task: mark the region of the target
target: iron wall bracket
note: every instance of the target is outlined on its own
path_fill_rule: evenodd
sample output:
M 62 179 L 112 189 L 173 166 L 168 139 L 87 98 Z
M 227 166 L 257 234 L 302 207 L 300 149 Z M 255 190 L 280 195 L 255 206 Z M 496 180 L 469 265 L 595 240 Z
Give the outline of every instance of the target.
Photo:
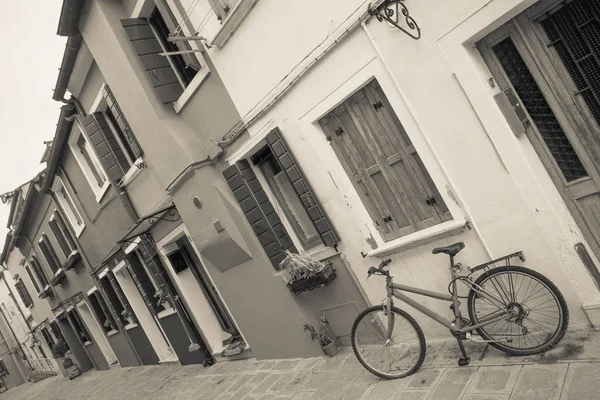
M 369 6 L 368 13 L 371 15 L 376 17 L 379 22 L 385 20 L 412 38 L 416 40 L 420 39 L 421 35 L 421 31 L 416 21 L 411 17 L 408 9 L 404 2 L 406 0 L 385 0 L 375 7 Z M 402 25 L 401 19 L 405 19 Z

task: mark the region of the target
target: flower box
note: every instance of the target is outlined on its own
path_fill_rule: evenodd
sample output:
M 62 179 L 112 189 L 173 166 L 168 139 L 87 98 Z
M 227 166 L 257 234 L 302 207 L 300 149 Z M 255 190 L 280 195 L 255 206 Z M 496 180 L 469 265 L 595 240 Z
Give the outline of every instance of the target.
M 324 268 L 320 271 L 311 275 L 305 279 L 293 280 L 287 283 L 287 287 L 296 295 L 306 291 L 311 291 L 319 287 L 327 286 L 334 280 L 337 275 L 332 263 L 328 262 Z
M 71 269 L 74 268 L 81 259 L 81 257 L 80 253 L 76 250 L 74 250 L 69 256 L 62 267 L 63 271 L 67 271 Z
M 66 274 L 62 268 L 57 271 L 56 272 L 50 283 L 54 286 L 54 285 L 58 284 L 63 281 L 66 277 Z

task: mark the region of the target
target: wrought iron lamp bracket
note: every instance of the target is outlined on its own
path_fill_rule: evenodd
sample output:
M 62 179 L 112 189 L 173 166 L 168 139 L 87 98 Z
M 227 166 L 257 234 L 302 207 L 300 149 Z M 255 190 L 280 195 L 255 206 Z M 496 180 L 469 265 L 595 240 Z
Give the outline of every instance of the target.
M 148 221 L 150 225 L 154 225 L 158 220 L 162 221 L 173 222 L 177 222 L 180 218 L 180 216 L 177 209 L 175 208 L 171 208 L 165 213 L 161 215 L 154 215 L 148 218 Z
M 416 40 L 420 39 L 421 35 L 421 31 L 416 21 L 411 17 L 408 9 L 404 2 L 406 0 L 385 0 L 375 7 L 369 6 L 368 13 L 371 15 L 376 17 L 379 22 L 386 21 L 405 33 L 412 38 Z M 404 22 L 408 29 L 400 25 L 402 17 L 404 18 Z

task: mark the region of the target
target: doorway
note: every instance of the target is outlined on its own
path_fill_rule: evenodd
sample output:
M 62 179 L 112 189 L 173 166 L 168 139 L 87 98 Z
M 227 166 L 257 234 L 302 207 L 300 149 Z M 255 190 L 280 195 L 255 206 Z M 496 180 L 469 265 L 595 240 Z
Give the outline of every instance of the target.
M 183 224 L 159 243 L 159 250 L 165 261 L 169 274 L 182 298 L 186 302 L 198 329 L 202 332 L 213 354 L 220 353 L 224 356 L 234 355 L 242 352 L 246 345 L 237 327 L 190 240 Z
M 524 109 L 526 116 L 524 123 L 527 137 L 535 150 L 594 253 L 600 258 L 600 40 L 600 0 L 574 0 L 570 2 L 551 0 L 538 3 L 483 39 L 477 45 L 499 88 L 510 98 Z M 588 266 L 592 277 L 600 276 L 594 266 Z

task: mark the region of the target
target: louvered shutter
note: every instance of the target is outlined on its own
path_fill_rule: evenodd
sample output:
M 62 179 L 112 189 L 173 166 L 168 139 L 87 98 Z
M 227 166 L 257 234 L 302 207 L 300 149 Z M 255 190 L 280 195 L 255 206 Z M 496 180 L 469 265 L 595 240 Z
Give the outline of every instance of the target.
M 134 321 L 138 321 L 128 301 L 114 275 L 112 271 L 109 271 L 107 275 L 109 282 L 113 289 L 118 299 L 123 307 L 129 314 L 133 319 Z M 125 325 L 126 322 L 125 317 L 119 316 Z
M 250 166 L 245 159 L 226 169 L 223 173 L 228 185 L 232 191 L 245 216 L 274 267 L 279 270 L 279 264 L 285 257 L 285 249 L 295 253 L 298 252 L 285 228 Z
M 36 275 L 42 287 L 42 291 L 48 284 L 48 281 L 39 261 L 34 257 L 33 256 L 30 263 L 33 268 Z
M 183 88 L 180 83 L 166 56 L 160 56 L 163 50 L 150 25 L 147 19 L 143 18 L 121 19 L 122 25 L 146 73 L 160 100 L 164 104 L 171 103 L 177 100 L 183 92 Z
M 49 225 L 53 234 L 55 237 L 62 251 L 67 259 L 71 251 L 71 250 L 64 236 L 60 230 L 55 220 L 51 220 L 50 222 L 49 220 Z
M 158 257 L 156 248 L 152 237 L 148 234 L 144 234 L 142 241 L 144 244 L 140 246 L 140 253 L 142 256 L 144 262 L 150 272 L 153 276 L 155 282 L 163 294 L 164 299 L 168 299 L 168 295 L 170 291 L 166 284 L 166 279 L 168 279 L 165 275 L 165 271 L 159 257 Z M 154 303 L 158 309 L 157 303 L 158 299 L 154 299 Z
M 63 236 L 67 243 L 71 251 L 75 250 L 76 249 L 76 245 L 73 238 L 62 217 L 58 211 L 53 215 L 55 216 L 54 221 L 56 222 L 57 226 L 63 234 Z
M 131 151 L 134 158 L 141 156 L 143 152 L 128 123 L 112 91 L 108 85 L 103 86 L 103 94 L 106 100 L 108 107 L 115 119 L 115 121 L 123 135 Z
M 108 303 L 100 292 L 96 290 L 96 292 L 92 294 L 95 295 L 98 303 L 106 319 L 110 322 L 112 329 L 116 329 L 118 328 L 111 312 L 111 308 L 114 309 L 111 304 L 109 299 Z
M 299 166 L 289 147 L 278 128 L 275 128 L 267 135 L 266 140 L 276 158 L 290 180 L 295 190 L 321 238 L 323 242 L 326 246 L 334 246 L 341 241 L 339 236 L 335 230 L 302 170 Z
M 15 287 L 24 305 L 29 308 L 33 305 L 33 303 L 32 299 L 23 282 L 19 279 L 15 284 Z
M 39 247 L 43 255 L 53 274 L 56 273 L 61 266 L 57 256 L 46 235 L 42 235 L 42 240 L 39 244 Z
M 40 291 L 41 291 L 38 283 L 31 271 L 29 267 L 29 266 L 26 265 L 25 268 L 27 274 L 36 292 L 36 293 L 40 293 Z
M 113 181 L 117 181 L 122 178 L 125 173 L 130 167 L 125 156 L 106 120 L 102 113 L 97 112 L 80 119 L 80 122 L 100 161 L 105 171 Z
M 159 311 L 154 298 L 155 290 L 149 277 L 141 264 L 136 255 L 130 255 L 125 259 L 129 262 L 127 264 L 133 279 L 137 287 L 139 292 L 151 313 L 154 315 Z

